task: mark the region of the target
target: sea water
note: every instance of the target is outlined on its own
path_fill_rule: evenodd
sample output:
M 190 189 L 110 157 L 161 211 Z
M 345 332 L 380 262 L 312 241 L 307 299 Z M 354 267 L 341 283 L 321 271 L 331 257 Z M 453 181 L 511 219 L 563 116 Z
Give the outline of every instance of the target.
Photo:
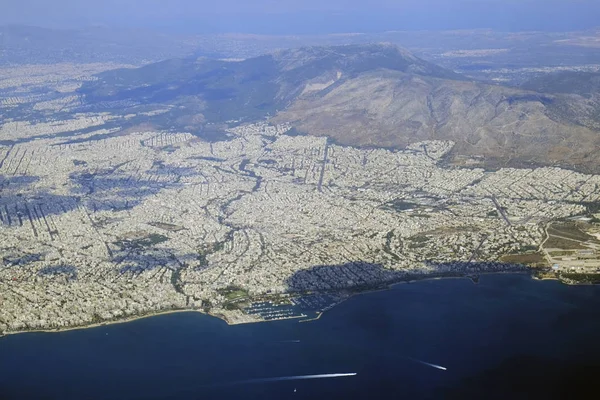
M 525 275 L 497 275 L 483 276 L 477 285 L 466 279 L 431 280 L 397 285 L 391 289 L 355 296 L 328 311 L 318 320 L 307 322 L 289 320 L 230 326 L 221 320 L 195 312 L 162 315 L 125 323 L 57 333 L 34 333 L 11 335 L 0 339 L 0 399 L 365 399 L 566 398 L 586 398 L 587 393 L 597 392 L 594 383 L 600 374 L 600 286 L 568 286 L 555 281 L 536 281 Z

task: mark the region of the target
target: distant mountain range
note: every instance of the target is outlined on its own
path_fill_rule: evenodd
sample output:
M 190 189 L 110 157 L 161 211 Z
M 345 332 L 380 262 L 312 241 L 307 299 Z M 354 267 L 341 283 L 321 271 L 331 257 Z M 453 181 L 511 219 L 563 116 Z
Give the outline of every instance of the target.
M 407 51 L 388 44 L 368 44 L 325 47 L 309 47 L 279 52 L 238 62 L 230 62 L 207 59 L 173 59 L 134 69 L 110 71 L 98 75 L 98 80 L 86 83 L 81 89 L 88 109 L 118 112 L 133 112 L 141 107 L 172 105 L 171 112 L 152 118 L 149 122 L 161 128 L 201 131 L 208 126 L 233 121 L 248 121 L 270 117 L 276 122 L 291 122 L 298 132 L 313 135 L 327 135 L 338 143 L 357 146 L 404 147 L 410 143 L 428 139 L 453 140 L 456 145 L 449 162 L 460 163 L 467 157 L 483 160 L 483 165 L 489 167 L 539 165 L 556 165 L 591 171 L 600 171 L 600 134 L 596 131 L 598 120 L 594 115 L 594 93 L 563 93 L 569 90 L 554 90 L 552 85 L 531 81 L 520 88 L 511 88 L 477 82 L 414 56 Z

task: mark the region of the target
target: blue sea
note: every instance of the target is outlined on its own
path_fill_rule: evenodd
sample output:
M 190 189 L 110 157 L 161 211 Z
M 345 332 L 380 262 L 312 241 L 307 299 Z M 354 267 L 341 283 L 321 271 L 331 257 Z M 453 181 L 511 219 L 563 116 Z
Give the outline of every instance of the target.
M 325 313 L 320 319 L 309 322 L 290 320 L 231 326 L 218 319 L 195 312 L 163 315 L 126 323 L 58 333 L 27 333 L 0 338 L 0 399 L 420 399 L 574 399 L 599 398 L 597 380 L 600 376 L 600 286 L 567 286 L 555 281 L 535 281 L 525 275 L 499 275 L 483 276 L 477 284 L 465 279 L 432 280 L 396 285 L 392 289 L 355 296 Z M 291 379 L 298 376 L 343 373 L 357 375 L 318 379 Z

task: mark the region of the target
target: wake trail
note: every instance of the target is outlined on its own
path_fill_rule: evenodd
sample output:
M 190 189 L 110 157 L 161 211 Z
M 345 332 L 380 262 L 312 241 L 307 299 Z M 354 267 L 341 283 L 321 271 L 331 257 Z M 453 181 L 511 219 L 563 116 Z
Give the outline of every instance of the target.
M 277 382 L 284 381 L 306 380 L 319 379 L 329 379 L 347 377 L 356 376 L 358 373 L 335 373 L 331 374 L 326 374 L 304 375 L 289 376 L 279 377 L 263 378 L 244 380 L 228 383 L 223 384 L 228 386 L 237 385 L 259 383 Z
M 405 357 L 406 359 L 434 368 L 446 371 L 447 369 L 447 368 L 440 365 L 435 364 L 424 361 L 409 357 Z

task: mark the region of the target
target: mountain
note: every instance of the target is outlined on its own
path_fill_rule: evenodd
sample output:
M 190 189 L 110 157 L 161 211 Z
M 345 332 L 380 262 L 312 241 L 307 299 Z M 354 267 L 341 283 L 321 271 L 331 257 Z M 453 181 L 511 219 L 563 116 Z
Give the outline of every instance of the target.
M 523 83 L 522 88 L 529 90 L 533 90 L 542 93 L 554 94 L 555 100 L 549 107 L 556 115 L 565 120 L 594 129 L 600 129 L 600 72 L 565 71 L 541 76 Z
M 328 92 L 309 97 L 302 97 L 276 117 L 276 121 L 291 121 L 300 132 L 330 136 L 341 144 L 367 146 L 403 147 L 412 142 L 435 139 L 455 141 L 451 162 L 457 162 L 465 156 L 483 158 L 487 167 L 542 165 L 559 165 L 583 170 L 596 169 L 600 135 L 590 127 L 575 123 L 572 114 L 565 117 L 559 113 L 554 104 L 556 97 L 522 90 L 478 83 L 426 77 L 392 71 L 376 71 L 362 74 L 339 85 Z M 575 102 L 572 108 L 582 106 L 582 102 Z
M 242 121 L 271 117 L 274 122 L 291 122 L 298 132 L 314 135 L 327 135 L 338 143 L 357 146 L 400 147 L 426 139 L 451 140 L 457 143 L 449 161 L 459 163 L 467 157 L 483 160 L 483 166 L 558 165 L 583 170 L 598 170 L 600 137 L 593 124 L 582 122 L 586 100 L 579 95 L 565 112 L 563 95 L 487 84 L 469 80 L 460 75 L 418 58 L 404 50 L 390 44 L 371 44 L 324 47 L 312 47 L 283 51 L 238 62 L 197 59 L 170 60 L 131 70 L 117 70 L 99 74 L 98 80 L 86 83 L 81 90 L 90 109 L 128 112 L 142 106 L 171 104 L 171 111 L 150 121 L 159 127 L 201 131 L 211 124 L 220 124 L 231 120 Z
M 376 69 L 383 69 L 429 76 L 462 79 L 459 75 L 417 58 L 405 51 L 391 45 L 349 45 L 332 47 L 314 47 L 282 51 L 272 54 L 236 62 L 221 61 L 208 59 L 174 59 L 148 65 L 138 69 L 127 69 L 104 72 L 98 75 L 98 80 L 84 85 L 80 92 L 84 94 L 88 103 L 116 103 L 155 104 L 188 102 L 191 96 L 202 102 L 203 120 L 216 123 L 231 120 L 260 118 L 272 114 L 288 106 L 299 96 L 308 92 L 320 91 L 336 82 L 345 80 Z

